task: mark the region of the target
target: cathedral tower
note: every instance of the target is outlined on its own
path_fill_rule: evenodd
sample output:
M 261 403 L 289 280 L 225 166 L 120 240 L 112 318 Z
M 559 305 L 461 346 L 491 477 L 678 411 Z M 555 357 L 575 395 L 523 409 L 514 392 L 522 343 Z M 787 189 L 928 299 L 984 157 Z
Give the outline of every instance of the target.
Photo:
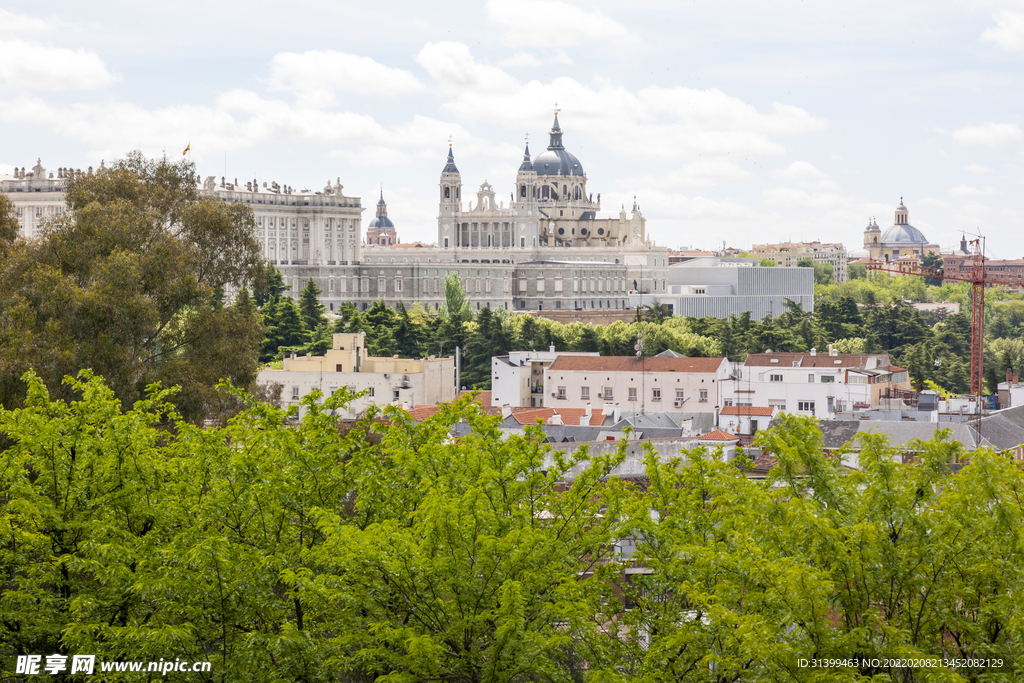
M 455 164 L 452 148 L 450 143 L 446 164 L 440 176 L 439 223 L 438 246 L 444 248 L 455 247 L 458 232 L 457 224 L 461 210 L 461 175 Z

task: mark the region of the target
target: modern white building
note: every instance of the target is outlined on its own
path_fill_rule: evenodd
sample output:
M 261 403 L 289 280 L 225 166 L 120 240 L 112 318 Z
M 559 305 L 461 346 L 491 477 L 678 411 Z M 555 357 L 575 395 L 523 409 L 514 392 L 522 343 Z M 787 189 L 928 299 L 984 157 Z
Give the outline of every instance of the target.
M 813 348 L 810 353 L 771 353 L 749 354 L 742 365 L 737 364 L 731 374 L 731 379 L 723 384 L 723 406 L 765 406 L 777 411 L 811 415 L 827 419 L 841 412 L 878 405 L 881 399 L 896 397 L 911 389 L 906 369 L 889 364 L 889 354 L 841 354 L 833 350 L 819 355 Z
M 284 406 L 298 405 L 302 398 L 314 390 L 319 390 L 326 398 L 343 386 L 354 392 L 368 392 L 355 400 L 343 416 L 354 417 L 370 406 L 400 405 L 406 407 L 452 401 L 456 397 L 455 374 L 455 361 L 453 357 L 412 359 L 371 357 L 367 355 L 364 332 L 356 333 L 334 334 L 332 348 L 322 356 L 308 356 L 285 358 L 282 369 L 265 369 L 258 374 L 258 381 L 276 383 L 282 386 L 281 400 Z
M 544 372 L 543 392 L 545 405 L 572 408 L 585 408 L 589 405 L 603 407 L 606 413 L 615 406 L 621 406 L 623 414 L 672 412 L 713 413 L 722 405 L 722 388 L 730 379 L 730 364 L 726 358 L 605 356 L 560 355 Z
M 545 370 L 561 356 L 599 357 L 598 352 L 556 352 L 553 346 L 548 351 L 513 351 L 506 356 L 492 357 L 492 370 L 490 398 L 492 407 L 544 407 L 552 404 L 545 399 Z
M 690 260 L 670 266 L 667 270 L 667 289 L 660 293 L 630 295 L 630 307 L 649 306 L 657 301 L 665 305 L 676 315 L 699 317 L 726 317 L 730 314 L 740 315 L 748 310 L 754 318 L 762 318 L 767 315 L 777 316 L 785 312 L 786 298 L 799 303 L 805 312 L 812 312 L 814 307 L 814 274 L 812 268 L 780 268 L 759 266 L 756 258 L 705 257 Z

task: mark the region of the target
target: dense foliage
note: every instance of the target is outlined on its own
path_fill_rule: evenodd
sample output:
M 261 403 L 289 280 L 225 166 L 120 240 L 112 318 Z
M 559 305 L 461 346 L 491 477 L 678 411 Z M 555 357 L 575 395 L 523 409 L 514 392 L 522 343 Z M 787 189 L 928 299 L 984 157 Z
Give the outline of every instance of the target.
M 168 674 L 168 681 L 652 681 L 1012 681 L 1024 674 L 1022 627 L 1024 475 L 1011 460 L 982 451 L 955 475 L 949 465 L 964 455 L 949 441 L 919 443 L 919 460 L 904 466 L 878 436 L 860 437 L 860 472 L 850 473 L 824 454 L 814 421 L 790 415 L 759 439 L 780 461 L 766 482 L 748 478 L 742 467 L 696 449 L 665 463 L 644 455 L 645 478 L 629 481 L 607 476 L 625 459 L 629 441 L 607 456 L 555 455 L 537 432 L 508 436 L 466 399 L 418 425 L 394 407 L 340 428 L 331 412 L 350 398 L 343 390 L 320 405 L 312 395 L 305 400 L 305 417 L 293 428 L 282 411 L 259 402 L 220 428 L 200 429 L 178 419 L 169 401 L 175 392 L 154 388 L 128 412 L 100 380 L 87 374 L 66 384 L 75 401 L 51 400 L 40 377 L 29 374 L 25 407 L 0 411 L 0 564 L 0 665 L 9 676 L 16 653 L 96 653 L 101 660 L 211 660 L 210 674 Z M 1001 660 L 1002 666 L 902 667 L 881 660 L 925 657 Z M 799 659 L 845 659 L 858 664 L 822 669 L 800 667 Z M 461 419 L 470 422 L 472 434 L 453 442 L 448 430 Z M 119 673 L 108 680 L 148 680 Z
M 225 377 L 244 387 L 254 382 L 257 370 L 255 354 L 262 331 L 253 306 L 225 306 L 222 300 L 226 285 L 258 281 L 262 266 L 251 208 L 198 196 L 194 165 L 150 160 L 136 153 L 94 174 L 78 174 L 67 180 L 67 211 L 45 223 L 41 235 L 32 240 L 12 239 L 8 201 L 0 204 L 0 376 L 0 404 L 11 408 L 25 399 L 21 375 L 32 368 L 54 394 L 68 396 L 62 377 L 87 367 L 103 375 L 116 396 L 128 405 L 144 396 L 148 385 L 156 381 L 182 387 L 174 400 L 186 418 L 197 419 L 217 410 L 214 386 Z

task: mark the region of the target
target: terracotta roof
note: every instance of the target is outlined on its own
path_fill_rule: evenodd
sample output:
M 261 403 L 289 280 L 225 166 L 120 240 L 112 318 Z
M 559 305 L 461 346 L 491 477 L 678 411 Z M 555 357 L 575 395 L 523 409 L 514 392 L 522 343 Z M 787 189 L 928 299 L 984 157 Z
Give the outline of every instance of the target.
M 586 409 L 580 408 L 547 408 L 512 408 L 512 417 L 520 424 L 524 425 L 533 424 L 539 419 L 543 420 L 544 424 L 550 424 L 550 419 L 557 414 L 561 419 L 563 425 L 578 426 L 586 414 Z M 605 418 L 604 412 L 600 410 L 593 410 L 590 421 L 583 424 L 587 426 L 602 426 Z
M 468 395 L 476 394 L 473 400 L 480 405 L 483 412 L 490 415 L 501 415 L 501 409 L 492 406 L 492 392 L 489 390 L 485 391 L 468 390 L 464 391 L 460 391 L 457 397 L 458 398 Z
M 793 362 L 799 361 L 801 368 L 827 367 L 831 368 L 840 367 L 864 368 L 867 363 L 868 358 L 874 355 L 885 355 L 883 354 L 838 354 L 832 357 L 826 351 L 813 356 L 808 353 L 770 353 L 748 354 L 744 366 L 787 367 L 793 367 Z M 773 364 L 772 359 L 778 359 Z
M 697 438 L 702 441 L 739 441 L 739 437 L 735 435 L 729 434 L 719 429 L 718 428 Z
M 772 416 L 774 413 L 774 409 L 770 407 L 744 406 L 726 406 L 721 411 L 721 415 L 739 415 Z
M 549 370 L 608 372 L 638 372 L 642 370 L 648 372 L 688 372 L 715 373 L 726 359 L 720 357 L 685 357 L 681 358 L 661 357 L 647 357 L 642 360 L 633 356 L 567 356 L 559 355 L 551 366 Z
M 409 413 L 413 421 L 419 423 L 435 415 L 439 411 L 439 406 L 430 404 L 426 404 L 422 405 L 418 405 L 409 410 Z

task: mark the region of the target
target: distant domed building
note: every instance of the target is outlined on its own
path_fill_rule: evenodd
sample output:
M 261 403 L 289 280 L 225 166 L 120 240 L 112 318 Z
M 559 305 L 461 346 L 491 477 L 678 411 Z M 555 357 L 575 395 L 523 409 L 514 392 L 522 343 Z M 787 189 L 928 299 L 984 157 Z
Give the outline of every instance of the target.
M 367 224 L 366 244 L 374 246 L 391 246 L 398 243 L 397 233 L 394 225 L 387 215 L 387 206 L 381 190 L 380 198 L 377 204 L 376 216 Z
M 864 232 L 864 247 L 870 258 L 895 261 L 901 258 L 915 257 L 919 258 L 929 254 L 939 254 L 939 244 L 929 243 L 922 232 L 908 223 L 908 210 L 902 201 L 895 211 L 895 223 L 883 232 L 873 219 Z

